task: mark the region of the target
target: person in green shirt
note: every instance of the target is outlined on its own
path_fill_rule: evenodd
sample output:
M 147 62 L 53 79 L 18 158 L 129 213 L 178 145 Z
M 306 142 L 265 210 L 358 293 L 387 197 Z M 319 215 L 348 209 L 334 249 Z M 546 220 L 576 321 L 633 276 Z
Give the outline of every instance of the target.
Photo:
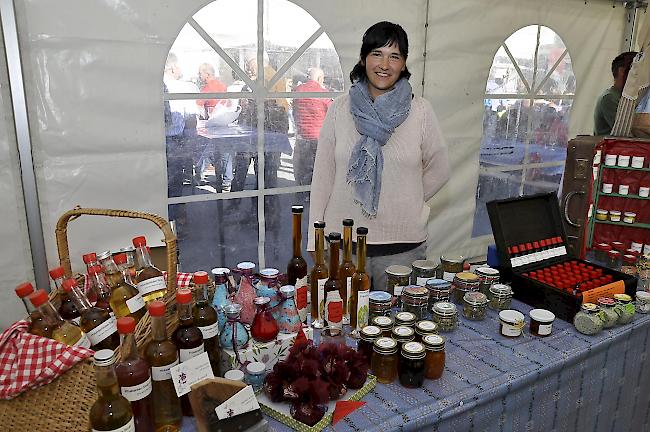
M 603 135 L 609 135 L 614 125 L 619 101 L 629 73 L 632 62 L 637 53 L 635 52 L 625 52 L 617 56 L 612 62 L 611 68 L 614 79 L 614 85 L 606 90 L 598 97 L 594 113 L 594 135 L 598 136 Z

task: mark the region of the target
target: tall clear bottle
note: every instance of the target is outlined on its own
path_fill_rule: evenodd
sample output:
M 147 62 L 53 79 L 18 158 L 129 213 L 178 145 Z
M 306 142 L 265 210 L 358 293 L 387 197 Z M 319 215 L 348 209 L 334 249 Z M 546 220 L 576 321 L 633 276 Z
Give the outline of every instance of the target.
M 91 305 L 88 299 L 78 286 L 74 279 L 65 279 L 62 285 L 63 289 L 73 301 L 80 313 L 80 323 L 79 325 L 89 339 L 93 350 L 110 349 L 114 350 L 119 346 L 120 341 L 115 318 L 110 316 L 110 314 L 107 310 L 95 307 Z
M 126 257 L 123 253 L 115 256 L 115 261 L 111 260 L 106 262 L 111 271 L 116 271 L 120 275 L 119 279 L 115 278 L 115 285 L 112 290 L 110 301 L 111 308 L 118 319 L 125 316 L 130 316 L 139 321 L 146 312 L 144 301 L 138 290 L 132 282 L 130 276 L 126 262 Z M 117 263 L 121 263 L 119 267 Z
M 208 283 L 209 281 L 207 272 L 201 271 L 194 273 L 193 278 L 195 289 L 195 297 L 196 301 L 193 310 L 193 322 L 198 327 L 201 332 L 203 337 L 205 350 L 208 354 L 214 375 L 221 376 L 219 371 L 220 355 L 220 348 L 218 335 L 219 331 L 219 324 L 216 310 L 209 304 L 208 297 Z
M 66 292 L 62 288 L 62 284 L 65 272 L 64 268 L 61 266 L 50 270 L 49 274 L 54 283 L 60 299 L 60 304 L 58 311 L 63 319 L 74 322 L 75 324 L 79 324 L 80 314 L 74 303 Z
M 340 278 L 339 271 L 340 246 L 341 240 L 341 234 L 337 232 L 331 232 L 328 237 L 329 243 L 329 277 L 325 283 L 324 288 L 325 298 L 324 325 L 329 328 L 329 335 L 334 336 L 341 334 L 342 326 L 344 296 L 340 294 L 344 290 L 344 285 Z
M 122 317 L 117 322 L 118 331 L 123 338 L 120 348 L 121 358 L 120 362 L 115 366 L 115 370 L 122 395 L 131 403 L 137 432 L 154 432 L 152 401 L 152 383 L 148 364 L 138 353 L 134 334 L 136 323 L 132 317 Z
M 111 350 L 106 349 L 95 352 L 94 359 L 96 381 L 99 397 L 91 407 L 89 416 L 90 422 L 90 428 L 92 432 L 99 431 L 104 431 L 135 432 L 135 423 L 131 407 L 128 401 L 121 395 L 114 368 L 118 356 Z
M 51 323 L 52 327 L 52 339 L 71 346 L 77 346 L 90 348 L 91 344 L 90 341 L 83 331 L 76 325 L 63 319 L 49 301 L 47 291 L 40 289 L 30 295 L 29 299 L 33 306 L 37 308 L 47 322 Z
M 350 324 L 350 315 L 349 304 L 352 290 L 351 286 L 352 278 L 355 272 L 355 267 L 352 258 L 352 229 L 354 225 L 354 221 L 351 219 L 344 219 L 342 223 L 343 225 L 343 257 L 339 272 L 340 279 L 342 284 L 341 296 L 343 300 L 343 324 Z
M 97 297 L 95 305 L 96 307 L 112 312 L 110 305 L 111 292 L 111 288 L 107 281 L 102 269 L 101 265 L 97 264 L 89 268 L 88 271 L 89 282 L 92 290 L 96 293 Z
M 368 230 L 366 227 L 358 227 L 356 232 L 357 234 L 357 263 L 356 270 L 352 278 L 352 289 L 349 306 L 351 334 L 354 338 L 359 338 L 361 329 L 368 325 L 369 311 L 370 278 L 365 271 L 366 258 L 367 248 L 366 241 Z
M 153 301 L 148 306 L 148 310 L 151 317 L 151 330 L 152 340 L 144 347 L 144 357 L 151 369 L 152 386 L 153 416 L 157 432 L 174 432 L 179 431 L 182 420 L 181 404 L 174 387 L 170 369 L 179 364 L 177 348 L 167 336 L 165 316 L 167 306 L 161 301 Z
M 30 333 L 44 337 L 51 338 L 52 334 L 52 324 L 45 320 L 42 314 L 29 302 L 28 298 L 34 291 L 33 285 L 27 281 L 18 285 L 15 289 L 15 293 L 22 301 L 29 316 L 30 323 L 29 328 Z
M 132 239 L 133 244 L 136 248 L 136 279 L 137 287 L 145 302 L 146 303 L 163 297 L 166 292 L 166 284 L 161 270 L 154 266 L 151 260 L 144 235 Z
M 203 338 L 201 330 L 197 327 L 193 321 L 192 308 L 192 294 L 190 290 L 186 289 L 178 289 L 176 295 L 177 310 L 179 325 L 172 335 L 172 340 L 178 349 L 179 359 L 181 363 L 186 361 L 201 354 L 205 351 Z M 188 395 L 181 396 L 181 404 L 183 415 L 188 416 L 193 416 L 193 414 Z
M 99 264 L 96 253 L 91 253 L 85 254 L 81 257 L 86 265 L 86 275 L 89 276 L 90 268 L 94 266 Z M 91 303 L 95 303 L 97 300 L 97 293 L 92 285 L 88 284 L 81 288 L 84 290 L 84 293 Z
M 324 261 L 324 229 L 326 225 L 324 221 L 314 221 L 315 237 L 315 254 L 316 256 L 315 263 L 310 272 L 311 304 L 312 327 L 317 328 L 324 328 L 324 315 L 325 298 L 324 291 L 325 283 L 328 278 L 328 269 Z
M 308 267 L 306 261 L 302 255 L 302 222 L 303 206 L 295 205 L 292 208 L 292 237 L 293 255 L 287 266 L 287 271 L 288 285 L 292 285 L 296 288 L 294 297 L 299 315 L 302 322 L 306 321 L 308 309 L 307 295 L 309 290 L 307 278 Z

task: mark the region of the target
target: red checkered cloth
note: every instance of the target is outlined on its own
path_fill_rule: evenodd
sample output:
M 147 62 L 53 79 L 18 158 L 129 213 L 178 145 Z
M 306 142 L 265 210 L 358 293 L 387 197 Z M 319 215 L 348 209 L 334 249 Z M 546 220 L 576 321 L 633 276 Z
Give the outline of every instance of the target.
M 0 335 L 0 399 L 12 399 L 24 391 L 36 388 L 49 383 L 81 361 L 94 355 L 94 351 L 86 348 L 69 346 L 51 339 L 33 335 L 28 332 L 29 325 L 27 321 L 22 320 L 15 323 Z

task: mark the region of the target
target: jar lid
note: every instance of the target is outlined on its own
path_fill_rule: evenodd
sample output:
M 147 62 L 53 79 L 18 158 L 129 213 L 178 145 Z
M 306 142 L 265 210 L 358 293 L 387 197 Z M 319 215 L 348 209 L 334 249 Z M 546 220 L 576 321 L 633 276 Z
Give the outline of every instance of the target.
M 500 275 L 498 274 L 500 274 L 498 270 L 490 267 L 480 267 L 475 270 L 476 274 L 486 276 L 491 276 L 495 277 Z
M 409 312 L 403 311 L 405 312 L 398 312 L 395 316 L 395 320 L 396 324 L 398 322 L 403 324 L 407 323 L 414 324 L 417 318 L 415 314 Z
M 477 292 L 471 291 L 473 292 L 468 292 L 463 296 L 463 300 L 467 303 L 472 306 L 479 306 L 486 305 L 488 302 L 487 296 L 481 292 Z
M 624 216 L 629 217 L 636 217 L 636 213 L 634 212 L 624 212 Z
M 372 291 L 369 295 L 369 302 L 378 303 L 390 303 L 392 299 L 392 296 L 388 293 L 384 291 Z
M 546 324 L 551 323 L 555 320 L 555 315 L 551 312 L 547 310 L 543 309 L 532 309 L 529 313 L 530 318 L 540 323 Z
M 379 353 L 388 354 L 395 353 L 397 350 L 397 341 L 391 338 L 385 337 L 381 337 L 376 339 L 373 345 L 373 350 Z
M 456 273 L 454 278 L 460 281 L 465 282 L 477 282 L 479 279 L 478 275 L 475 274 L 470 272 L 458 272 L 460 273 Z
M 254 269 L 256 265 L 254 263 L 250 262 L 241 262 L 237 264 L 237 268 L 241 270 L 250 270 Z
M 598 299 L 598 303 L 599 305 L 608 306 L 612 306 L 616 304 L 615 300 L 611 298 L 603 297 L 602 297 Z
M 440 259 L 442 263 L 456 264 L 460 264 L 464 263 L 465 258 L 461 255 L 442 255 Z
M 261 270 L 260 270 L 259 274 L 263 277 L 268 278 L 276 278 L 279 274 L 279 270 L 274 268 L 266 268 Z
M 499 316 L 500 320 L 506 323 L 515 325 L 523 323 L 525 318 L 524 314 L 516 310 L 511 309 L 507 309 L 499 312 Z
M 242 309 L 242 305 L 235 303 L 231 303 L 233 304 L 228 304 L 222 307 L 227 316 L 238 317 Z
M 108 250 L 97 254 L 97 258 L 98 260 L 102 260 L 108 258 L 112 255 L 110 250 Z
M 616 210 L 610 210 L 609 213 L 611 215 L 621 215 L 621 212 Z M 619 242 L 612 242 L 612 244 L 616 244 Z
M 427 289 L 432 290 L 430 289 L 443 290 L 449 290 L 451 287 L 451 283 L 448 281 L 442 279 L 438 279 L 432 278 L 427 280 L 425 284 L 427 288 Z
M 507 296 L 508 295 L 512 295 L 512 291 L 511 287 L 505 284 L 492 284 L 489 289 L 490 293 L 491 293 L 499 297 Z
M 224 374 L 224 378 L 227 379 L 235 381 L 243 381 L 244 379 L 244 373 L 240 370 L 237 369 L 233 369 L 228 371 Z
M 423 341 L 424 346 L 428 350 L 439 351 L 444 350 L 445 342 L 444 337 L 436 334 L 432 334 L 424 336 Z
M 598 249 L 602 251 L 607 251 L 612 250 L 612 246 L 606 243 L 599 243 L 597 246 Z
M 135 247 L 133 246 L 128 246 L 119 249 L 119 252 L 133 252 L 135 251 Z
M 428 334 L 437 332 L 438 328 L 438 326 L 435 322 L 428 320 L 421 320 L 423 321 L 418 321 L 415 326 L 415 329 L 416 333 L 421 334 Z
M 256 305 L 264 305 L 270 303 L 270 298 L 268 297 L 255 297 L 253 303 Z
M 223 267 L 216 267 L 218 268 L 213 268 L 211 271 L 212 274 L 216 276 L 226 276 L 230 274 L 230 269 Z
M 591 303 L 583 303 L 581 306 L 581 310 L 586 312 L 589 313 L 594 313 L 599 311 L 600 309 L 598 305 Z
M 641 300 L 643 302 L 649 302 L 650 300 L 650 292 L 642 291 L 637 291 L 636 294 L 636 298 L 637 300 Z
M 626 254 L 624 255 L 623 256 L 623 261 L 627 264 L 635 264 L 637 260 L 637 257 L 634 255 L 630 254 Z
M 620 252 L 616 250 L 611 250 L 607 252 L 609 257 L 612 258 L 618 258 L 620 256 Z
M 401 341 L 405 341 L 412 340 L 415 333 L 413 327 L 403 326 L 397 326 L 392 329 L 392 335 L 394 340 Z
M 389 328 L 393 326 L 393 322 L 392 318 L 384 316 L 377 316 L 372 319 L 372 325 L 376 326 L 382 329 Z
M 600 214 L 606 214 L 604 215 L 608 214 L 608 210 L 604 209 L 597 209 L 597 213 Z
M 418 342 L 408 342 L 402 345 L 402 354 L 405 358 L 416 359 L 423 358 L 426 354 L 425 350 L 424 345 Z
M 429 260 L 417 260 L 412 263 L 412 267 L 415 269 L 426 270 L 433 270 L 436 268 L 436 264 L 433 261 Z
M 282 296 L 286 298 L 290 298 L 294 297 L 295 293 L 295 287 L 292 285 L 285 285 L 280 288 L 280 292 Z
M 434 312 L 440 315 L 445 316 L 451 316 L 456 314 L 457 312 L 455 304 L 448 302 L 442 301 L 440 302 L 436 302 L 433 307 Z
M 410 285 L 406 287 L 405 287 L 402 293 L 402 296 L 406 296 L 416 298 L 427 298 L 428 296 L 428 290 L 424 287 L 416 285 Z
M 251 362 L 246 366 L 246 370 L 248 374 L 255 375 L 259 375 L 265 372 L 266 368 L 266 365 L 262 362 Z
M 378 326 L 368 325 L 370 326 L 366 326 L 361 329 L 361 334 L 360 334 L 362 339 L 368 341 L 373 341 L 378 337 L 381 335 L 381 330 Z
M 626 294 L 614 294 L 614 296 L 613 296 L 616 301 L 627 303 L 632 301 L 632 297 Z
M 412 269 L 406 266 L 400 265 L 392 265 L 388 267 L 387 267 L 385 271 L 387 275 L 402 277 L 408 276 L 412 273 Z
M 117 359 L 117 357 L 114 351 L 109 349 L 103 349 L 95 352 L 94 357 L 94 366 L 109 366 L 115 363 Z

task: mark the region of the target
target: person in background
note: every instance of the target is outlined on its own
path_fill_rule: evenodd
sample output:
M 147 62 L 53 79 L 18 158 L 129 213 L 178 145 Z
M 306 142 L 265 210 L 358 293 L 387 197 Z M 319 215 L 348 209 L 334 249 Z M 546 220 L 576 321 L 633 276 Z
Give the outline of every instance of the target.
M 199 77 L 201 84 L 201 93 L 221 93 L 227 91 L 227 86 L 218 79 L 216 77 L 215 69 L 210 63 L 202 63 L 199 67 Z M 227 101 L 218 99 L 197 99 L 197 105 L 203 110 L 202 117 L 207 120 L 217 104 L 225 105 Z
M 328 98 L 295 98 L 293 102 L 294 107 L 293 111 L 298 134 L 295 145 L 293 155 L 294 173 L 297 185 L 310 185 L 319 135 L 329 105 L 333 102 Z M 309 80 L 295 88 L 294 92 L 324 92 L 328 90 L 324 87 L 324 73 L 322 69 L 314 67 L 309 70 Z
M 312 227 L 315 220 L 323 220 L 330 231 L 338 231 L 343 219 L 352 218 L 357 226 L 368 227 L 367 270 L 374 290 L 386 290 L 385 268 L 392 264 L 411 265 L 414 260 L 423 259 L 426 254 L 427 225 L 430 209 L 427 203 L 447 182 L 450 172 L 445 141 L 430 103 L 422 97 L 413 94 L 409 81 L 410 73 L 407 68 L 408 40 L 406 33 L 401 26 L 388 22 L 380 22 L 370 27 L 363 36 L 359 60 L 350 74 L 352 85 L 348 93 L 335 99 L 328 110 L 319 136 L 311 188 L 309 220 Z M 310 228 L 307 250 L 314 251 L 314 231 Z
M 611 69 L 614 80 L 614 85 L 603 92 L 597 100 L 594 112 L 594 135 L 598 136 L 610 134 L 614 125 L 618 106 L 633 60 L 637 53 L 635 52 L 624 52 L 616 57 L 612 62 Z

